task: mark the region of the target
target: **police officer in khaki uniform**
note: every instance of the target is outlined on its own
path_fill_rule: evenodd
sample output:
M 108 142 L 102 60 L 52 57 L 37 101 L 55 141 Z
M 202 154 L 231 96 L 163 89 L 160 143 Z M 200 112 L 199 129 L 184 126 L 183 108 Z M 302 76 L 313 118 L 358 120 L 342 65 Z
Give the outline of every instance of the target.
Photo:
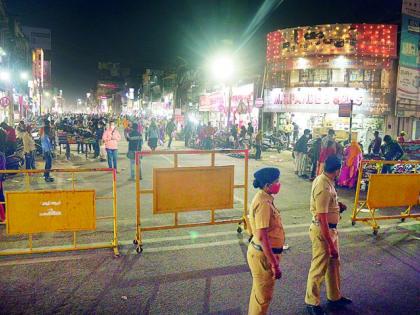
M 275 280 L 281 278 L 282 273 L 279 264 L 285 238 L 284 232 L 279 211 L 273 204 L 274 195 L 278 193 L 280 189 L 280 181 L 279 183 L 280 171 L 276 168 L 264 168 L 257 171 L 254 175 L 254 187 L 259 189 L 252 202 L 249 212 L 249 223 L 253 237 L 248 249 L 247 258 L 253 279 L 253 282 L 249 305 L 249 315 L 253 315 L 266 314 L 273 295 Z
M 329 306 L 336 307 L 342 307 L 353 302 L 350 299 L 343 297 L 340 290 L 340 272 L 339 247 L 337 226 L 340 218 L 340 208 L 334 183 L 335 178 L 339 175 L 341 167 L 341 160 L 334 155 L 329 157 L 325 163 L 324 172 L 315 179 L 312 186 L 310 205 L 310 210 L 313 217 L 309 232 L 312 245 L 312 258 L 311 265 L 308 277 L 305 301 L 309 314 L 325 314 L 320 305 L 320 287 L 325 278 L 328 302 Z

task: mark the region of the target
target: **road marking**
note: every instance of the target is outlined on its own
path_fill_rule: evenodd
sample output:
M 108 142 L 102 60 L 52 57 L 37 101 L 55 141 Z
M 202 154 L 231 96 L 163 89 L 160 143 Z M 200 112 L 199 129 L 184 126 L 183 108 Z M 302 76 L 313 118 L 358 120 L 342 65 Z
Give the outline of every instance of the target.
M 146 248 L 145 251 L 148 253 L 152 253 L 182 250 L 189 249 L 194 249 L 221 246 L 238 244 L 238 239 L 233 240 L 229 240 L 213 242 L 202 243 L 196 244 L 190 244 L 171 246 L 166 246 L 150 248 Z M 361 228 L 354 227 L 345 228 L 340 230 L 340 234 L 347 233 L 353 233 L 368 230 L 372 230 L 372 227 L 359 227 Z M 286 240 L 291 238 L 295 238 L 309 235 L 307 231 L 304 232 L 298 232 L 286 234 Z M 395 227 L 395 225 L 384 225 L 380 227 L 382 228 Z M 417 222 L 413 222 L 414 225 Z M 147 245 L 148 240 L 145 244 Z M 120 242 L 123 244 L 125 242 Z
M 170 241 L 185 240 L 201 238 L 209 238 L 213 237 L 222 236 L 232 235 L 235 231 L 223 231 L 219 232 L 210 233 L 202 234 L 198 234 L 193 236 L 191 235 L 174 236 L 170 237 L 150 238 L 146 238 L 145 244 L 154 243 L 165 242 Z M 310 223 L 305 223 L 307 224 L 298 224 L 294 225 L 282 226 L 286 229 L 304 227 L 309 227 Z M 123 245 L 127 245 L 133 243 L 130 241 L 120 241 L 122 242 L 118 242 Z
M 227 231 L 223 232 L 219 232 L 203 234 L 199 234 L 193 237 L 190 235 L 179 236 L 158 238 L 146 238 L 143 244 L 164 242 L 169 241 L 186 240 L 190 239 L 203 238 L 209 238 L 219 236 L 233 235 L 235 233 L 232 231 Z M 196 248 L 195 246 L 201 246 L 199 248 L 209 246 L 215 246 L 218 244 L 222 245 L 227 244 L 233 244 L 238 242 L 238 238 L 234 240 L 230 240 L 196 244 L 191 244 L 175 246 L 160 247 L 153 250 L 154 251 L 159 251 L 165 249 L 171 250 L 169 249 L 177 250 L 176 248 L 182 249 L 184 248 L 189 248 L 188 246 L 194 246 L 192 248 Z M 347 233 L 351 233 L 372 230 L 372 227 L 349 227 L 338 230 L 340 234 Z M 304 236 L 308 235 L 308 231 L 299 232 L 291 233 L 286 234 L 286 239 Z M 301 224 L 284 226 L 285 229 L 301 227 L 309 227 L 310 223 L 305 224 Z M 390 225 L 382 225 L 381 229 L 396 227 L 396 225 L 388 224 Z M 130 241 L 122 241 L 118 243 L 121 245 L 128 245 L 133 243 Z M 404 224 L 404 226 L 413 225 L 418 222 L 409 222 Z
M 79 260 L 87 258 L 93 258 L 98 256 L 98 252 L 94 254 L 86 254 L 71 256 L 46 257 L 32 258 L 28 258 L 12 260 L 0 261 L 0 267 L 9 266 L 20 265 L 31 264 L 46 263 L 55 262 L 66 261 L 75 260 Z M 104 256 L 106 255 L 104 252 Z

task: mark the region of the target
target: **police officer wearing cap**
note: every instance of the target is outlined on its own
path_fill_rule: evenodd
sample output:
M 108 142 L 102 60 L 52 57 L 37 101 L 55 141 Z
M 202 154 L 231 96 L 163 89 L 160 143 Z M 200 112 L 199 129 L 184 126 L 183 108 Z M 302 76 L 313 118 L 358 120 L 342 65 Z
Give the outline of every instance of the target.
M 340 209 L 344 210 L 345 206 L 338 202 L 334 181 L 340 172 L 341 166 L 341 160 L 334 155 L 326 159 L 324 172 L 313 181 L 311 194 L 310 209 L 312 216 L 312 223 L 310 226 L 309 233 L 312 244 L 312 260 L 307 282 L 307 287 L 305 301 L 309 314 L 325 314 L 320 305 L 320 288 L 325 277 L 328 305 L 332 307 L 342 307 L 353 302 L 351 300 L 342 296 L 340 288 L 340 270 L 339 247 L 337 224 L 339 223 L 340 215 Z
M 280 181 L 279 183 L 280 171 L 276 168 L 264 168 L 257 171 L 254 175 L 254 187 L 259 189 L 252 202 L 249 212 L 249 220 L 251 231 L 253 237 L 248 248 L 247 258 L 253 279 L 253 282 L 249 305 L 249 315 L 266 314 L 273 295 L 275 280 L 280 279 L 282 274 L 279 263 L 285 239 L 285 236 L 279 211 L 273 204 L 274 195 L 278 193 L 280 189 Z

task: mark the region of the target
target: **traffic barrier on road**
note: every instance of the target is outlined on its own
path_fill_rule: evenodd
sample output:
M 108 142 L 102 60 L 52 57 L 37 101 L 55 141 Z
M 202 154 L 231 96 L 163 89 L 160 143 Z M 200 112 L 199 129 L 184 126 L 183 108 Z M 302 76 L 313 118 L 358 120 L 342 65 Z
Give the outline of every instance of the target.
M 419 204 L 420 192 L 420 161 L 392 161 L 370 160 L 362 160 L 359 170 L 354 205 L 351 220 L 353 225 L 359 221 L 367 224 L 371 226 L 373 230 L 373 234 L 377 235 L 379 227 L 377 221 L 381 220 L 398 219 L 402 221 L 408 218 L 420 218 L 420 213 L 411 213 L 413 207 Z M 394 215 L 378 215 L 378 210 L 395 211 L 389 208 L 401 208 L 404 207 L 404 211 Z M 381 174 L 385 166 L 390 173 Z
M 10 185 L 24 186 L 19 188 L 3 186 L 5 193 L 5 202 L 0 202 L 6 209 L 6 218 L 2 224 L 6 226 L 6 230 L 0 229 L 1 240 L 0 256 L 70 251 L 109 248 L 113 249 L 115 255 L 118 256 L 117 212 L 117 201 L 116 170 L 106 168 L 96 168 L 92 169 L 53 169 L 49 171 L 60 178 L 61 182 L 57 181 L 53 183 L 43 183 L 39 175 L 43 174 L 45 170 L 0 170 L 0 175 L 17 174 L 10 179 Z M 90 180 L 96 176 L 109 175 L 113 178 L 106 178 L 112 185 L 112 195 L 102 195 L 95 187 L 95 182 L 86 182 L 82 174 L 89 175 Z M 112 220 L 112 228 L 103 233 L 112 234 L 112 240 L 108 242 L 91 242 L 85 240 L 98 239 L 97 223 Z M 100 200 L 112 201 L 112 214 L 106 213 L 108 208 L 97 215 L 97 205 Z M 62 239 L 70 239 L 71 234 L 71 244 L 61 244 Z M 45 246 L 34 246 L 35 239 L 38 243 L 48 244 Z M 9 246 L 24 245 L 28 246 L 10 249 Z M 65 186 L 61 189 L 49 189 L 52 187 L 57 188 L 61 183 Z M 53 237 L 49 238 L 43 233 L 54 233 Z M 27 242 L 21 237 L 27 235 Z M 57 240 L 61 241 L 59 245 L 55 244 Z M 79 238 L 86 241 L 79 243 Z
M 238 223 L 237 232 L 242 232 L 241 223 L 246 227 L 246 218 L 248 203 L 248 168 L 249 150 L 211 150 L 207 151 L 195 150 L 181 150 L 179 151 L 148 151 L 136 152 L 135 158 L 136 170 L 136 236 L 133 242 L 136 246 L 136 250 L 139 254 L 143 249 L 142 232 L 148 231 L 191 227 L 234 223 Z M 153 183 L 151 189 L 142 189 L 140 181 L 141 173 L 141 167 L 140 158 L 149 155 L 153 156 L 160 155 L 172 155 L 174 159 L 173 168 L 153 168 Z M 173 213 L 173 225 L 143 227 L 141 223 L 141 197 L 145 194 L 153 194 L 153 214 Z M 240 184 L 234 184 L 234 165 L 216 166 L 216 155 L 219 153 L 225 154 L 232 153 L 244 154 L 244 182 Z M 243 212 L 241 219 L 215 220 L 215 210 L 232 209 L 234 201 L 234 189 L 244 189 Z M 210 166 L 180 167 L 178 163 L 179 155 L 211 155 Z M 210 211 L 210 220 L 206 222 L 192 223 L 179 223 L 179 212 Z

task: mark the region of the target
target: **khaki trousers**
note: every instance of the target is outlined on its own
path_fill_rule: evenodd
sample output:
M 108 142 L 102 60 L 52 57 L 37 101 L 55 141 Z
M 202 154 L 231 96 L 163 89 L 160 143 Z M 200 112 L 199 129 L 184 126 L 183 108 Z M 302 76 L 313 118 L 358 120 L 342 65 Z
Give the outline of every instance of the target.
M 251 245 L 248 246 L 247 258 L 253 280 L 252 290 L 250 297 L 248 315 L 262 315 L 267 314 L 268 308 L 273 296 L 275 281 L 273 278 L 273 274 L 271 270 L 271 266 L 263 252 L 257 250 Z M 280 259 L 281 255 L 275 255 Z
M 305 301 L 306 304 L 315 305 L 320 305 L 320 288 L 325 277 L 327 297 L 330 301 L 335 301 L 341 298 L 340 285 L 340 260 L 331 258 L 327 251 L 327 244 L 322 235 L 320 227 L 312 223 L 309 230 L 310 238 L 312 242 L 312 258 L 310 270 L 308 275 L 307 286 Z M 329 229 L 331 237 L 337 248 L 339 251 L 338 231 L 335 229 Z
M 304 175 L 305 172 L 306 160 L 307 155 L 301 152 L 294 152 L 295 156 L 295 163 L 297 175 L 300 176 Z

